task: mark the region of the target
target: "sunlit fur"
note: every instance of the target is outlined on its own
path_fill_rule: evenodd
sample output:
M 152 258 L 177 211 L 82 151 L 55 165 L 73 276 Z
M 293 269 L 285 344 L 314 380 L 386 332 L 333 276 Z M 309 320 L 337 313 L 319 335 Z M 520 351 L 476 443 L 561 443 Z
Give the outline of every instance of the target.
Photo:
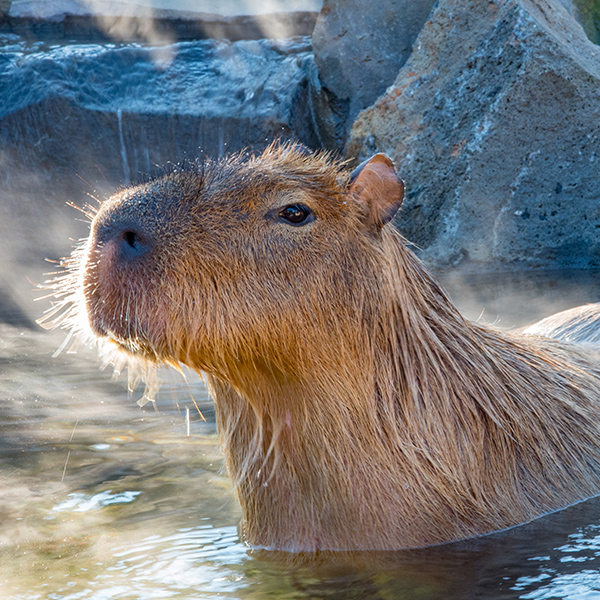
M 595 303 L 576 307 L 552 315 L 524 329 L 523 333 L 537 335 L 541 335 L 568 342 L 590 344 L 596 345 L 600 343 L 600 304 Z
M 292 146 L 274 146 L 258 157 L 238 156 L 207 164 L 197 172 L 177 173 L 116 195 L 99 209 L 87 244 L 73 256 L 72 275 L 56 286 L 67 294 L 66 326 L 91 332 L 129 357 L 138 355 L 150 362 L 184 363 L 208 375 L 228 467 L 243 509 L 245 539 L 254 546 L 293 551 L 325 549 L 395 549 L 441 543 L 513 526 L 600 492 L 600 373 L 596 362 L 575 348 L 542 338 L 513 336 L 465 321 L 390 224 L 376 231 L 366 225 L 369 217 L 348 190 L 348 171 L 325 155 L 310 155 Z M 100 241 L 102 228 L 126 214 L 155 234 L 156 245 L 145 259 L 114 268 L 114 252 Z M 314 223 L 294 228 L 269 217 L 279 207 L 301 201 L 314 211 Z
M 47 310 L 42 318 L 38 319 L 38 323 L 47 329 L 60 327 L 69 331 L 64 341 L 54 354 L 56 356 L 65 349 L 74 352 L 83 344 L 95 345 L 102 360 L 101 367 L 113 366 L 115 378 L 126 368 L 128 375 L 128 389 L 134 391 L 142 381 L 146 384 L 144 395 L 138 403 L 142 405 L 148 401 L 154 400 L 159 384 L 154 363 L 143 358 L 124 352 L 108 340 L 94 335 L 89 326 L 86 312 L 83 289 L 83 281 L 86 251 L 86 244 L 83 240 L 73 252 L 72 256 L 61 261 L 60 265 L 65 271 L 58 273 L 54 273 L 52 278 L 39 288 L 50 292 L 47 296 L 39 297 L 40 300 L 50 297 L 54 300 L 51 308 Z

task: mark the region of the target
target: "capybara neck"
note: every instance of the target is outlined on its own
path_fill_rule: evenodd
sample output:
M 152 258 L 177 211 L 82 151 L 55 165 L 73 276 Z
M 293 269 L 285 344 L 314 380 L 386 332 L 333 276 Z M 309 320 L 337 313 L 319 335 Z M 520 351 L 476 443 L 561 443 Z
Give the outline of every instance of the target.
M 296 551 L 320 549 L 386 549 L 416 547 L 451 541 L 510 527 L 593 495 L 600 491 L 600 430 L 597 424 L 598 369 L 575 350 L 550 341 L 514 337 L 467 322 L 392 229 L 383 235 L 379 269 L 372 266 L 368 289 L 362 299 L 354 289 L 354 306 L 331 316 L 328 326 L 315 328 L 298 347 L 297 362 L 286 365 L 295 376 L 280 379 L 272 375 L 281 367 L 241 368 L 234 385 L 212 375 L 209 379 L 230 469 L 244 510 L 247 541 L 258 546 Z
M 243 510 L 245 539 L 251 545 L 288 551 L 394 549 L 441 543 L 511 527 L 600 492 L 599 365 L 576 348 L 541 338 L 511 335 L 465 321 L 389 223 L 402 203 L 404 188 L 387 156 L 377 155 L 351 172 L 325 155 L 313 155 L 293 146 L 273 146 L 258 157 L 238 156 L 207 164 L 198 172 L 178 173 L 120 193 L 104 204 L 94 219 L 87 244 L 74 255 L 71 275 L 57 285 L 67 310 L 62 322 L 77 332 L 87 332 L 126 355 L 160 363 L 182 363 L 207 374 L 227 462 Z

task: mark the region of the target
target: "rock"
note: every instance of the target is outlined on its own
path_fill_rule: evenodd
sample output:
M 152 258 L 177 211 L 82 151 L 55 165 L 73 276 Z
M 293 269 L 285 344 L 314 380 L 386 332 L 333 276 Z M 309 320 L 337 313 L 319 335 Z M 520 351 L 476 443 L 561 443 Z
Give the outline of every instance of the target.
M 574 15 L 582 25 L 589 39 L 596 44 L 600 43 L 600 0 L 561 0 L 564 2 L 572 2 L 574 6 L 572 10 Z
M 100 198 L 120 187 L 169 170 L 186 159 L 192 161 L 205 155 L 213 156 L 250 147 L 260 150 L 277 137 L 298 139 L 310 146 L 316 145 L 307 100 L 307 74 L 312 62 L 309 37 L 285 42 L 261 40 L 230 43 L 210 40 L 178 43 L 156 53 L 156 49 L 139 45 L 91 44 L 48 47 L 45 43 L 27 44 L 17 39 L 5 44 L 0 63 L 0 250 L 5 265 L 43 263 L 44 258 L 66 255 L 80 215 L 66 205 L 69 200 L 81 206 L 89 194 Z M 83 236 L 87 227 L 79 223 L 79 231 Z
M 600 189 L 598 182 L 600 154 L 600 49 L 588 40 L 581 26 L 557 0 L 441 0 L 415 43 L 413 53 L 388 91 L 355 119 L 347 152 L 359 161 L 376 152 L 386 152 L 393 158 L 407 186 L 407 199 L 397 222 L 404 234 L 421 248 L 424 258 L 437 265 L 462 265 L 474 269 L 600 267 Z
M 328 128 L 328 133 L 339 145 L 343 144 L 347 123 L 351 124 L 358 112 L 372 104 L 395 79 L 400 69 L 409 57 L 413 43 L 431 11 L 436 0 L 387 0 L 376 3 L 366 3 L 362 0 L 325 0 L 313 33 L 313 46 L 320 79 L 326 98 L 337 118 L 339 131 L 333 132 L 334 124 Z

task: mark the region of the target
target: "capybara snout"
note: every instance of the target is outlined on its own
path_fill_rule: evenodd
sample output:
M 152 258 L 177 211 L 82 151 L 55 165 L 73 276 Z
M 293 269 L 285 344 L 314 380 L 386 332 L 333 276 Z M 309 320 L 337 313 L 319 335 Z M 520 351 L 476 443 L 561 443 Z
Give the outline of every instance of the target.
M 160 319 L 160 309 L 166 307 L 167 297 L 164 293 L 166 276 L 173 278 L 178 265 L 170 262 L 170 258 L 177 254 L 187 233 L 189 204 L 179 192 L 186 186 L 174 186 L 171 180 L 161 180 L 123 191 L 104 203 L 92 222 L 91 232 L 85 248 L 80 273 L 84 304 L 88 322 L 94 334 L 112 341 L 121 347 L 136 353 L 143 347 L 148 358 L 156 359 L 155 342 L 164 337 L 164 319 Z
M 185 176 L 166 178 L 132 188 L 115 195 L 103 204 L 93 220 L 89 242 L 90 250 L 98 251 L 108 246 L 115 246 L 121 266 L 126 267 L 130 261 L 134 261 L 147 255 L 153 251 L 155 245 L 166 242 L 182 234 L 186 220 L 185 216 L 192 201 L 186 202 L 180 191 L 183 187 L 189 186 L 200 179 L 191 174 Z M 161 252 L 158 247 L 156 256 Z

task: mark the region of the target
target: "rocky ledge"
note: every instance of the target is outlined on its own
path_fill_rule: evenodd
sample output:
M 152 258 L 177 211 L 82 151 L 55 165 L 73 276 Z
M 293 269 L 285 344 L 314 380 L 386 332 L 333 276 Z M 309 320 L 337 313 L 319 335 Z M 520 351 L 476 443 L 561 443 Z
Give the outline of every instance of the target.
M 431 264 L 478 269 L 554 268 L 600 267 L 600 48 L 591 41 L 594 37 L 581 1 L 578 6 L 556 0 L 439 0 L 417 37 L 410 56 L 387 91 L 355 118 L 345 151 L 357 161 L 379 151 L 391 155 L 407 185 L 407 197 L 397 224 Z

